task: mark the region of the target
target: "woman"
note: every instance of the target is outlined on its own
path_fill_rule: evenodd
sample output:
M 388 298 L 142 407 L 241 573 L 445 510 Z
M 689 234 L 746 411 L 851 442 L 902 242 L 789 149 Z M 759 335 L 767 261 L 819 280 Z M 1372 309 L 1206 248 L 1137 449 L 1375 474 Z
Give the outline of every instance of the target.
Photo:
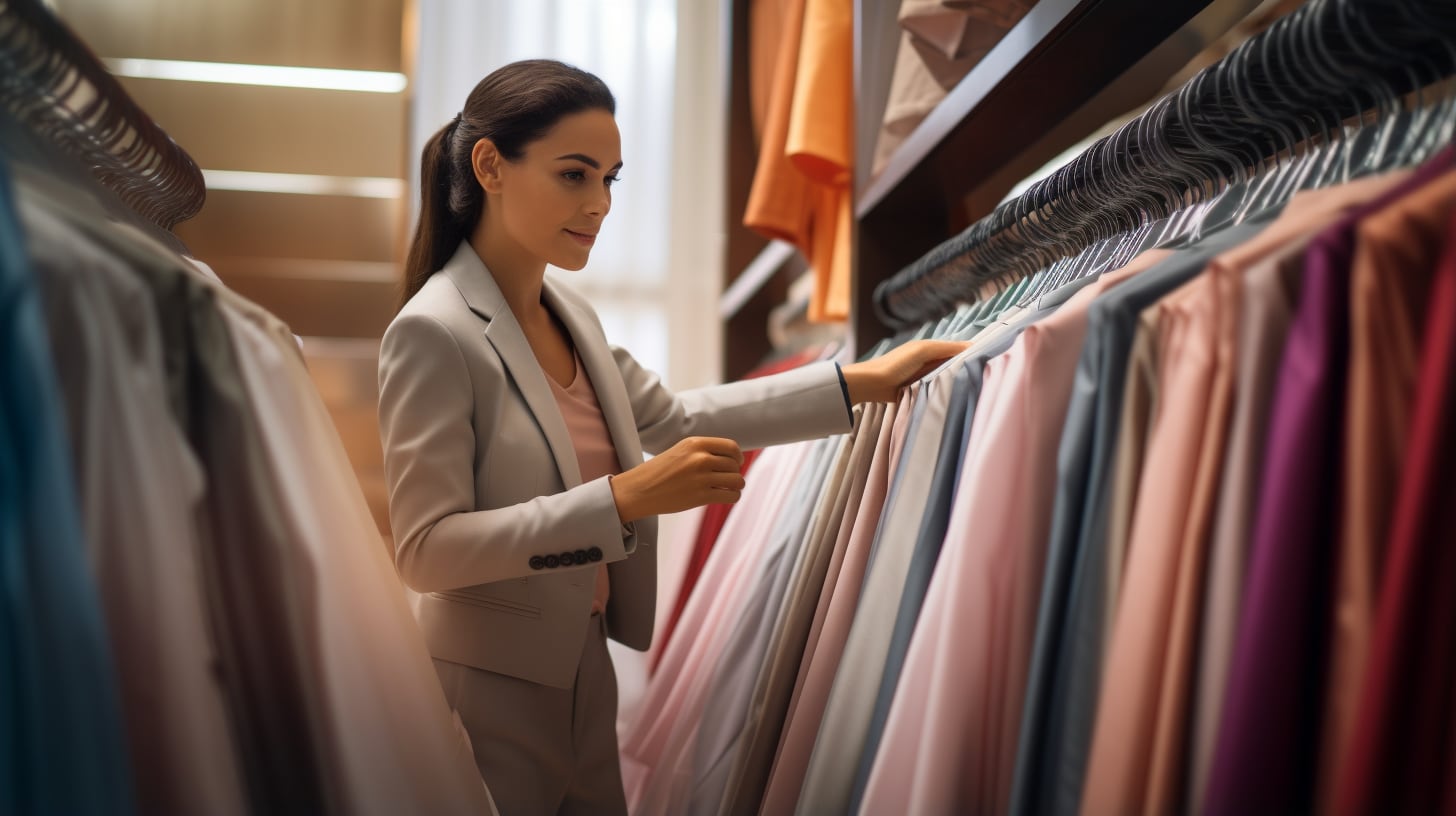
M 503 814 L 625 812 L 615 729 L 616 686 L 605 637 L 645 650 L 651 641 L 656 587 L 655 515 L 739 499 L 741 449 L 848 431 L 851 402 L 892 399 L 900 385 L 963 346 L 951 343 L 914 343 L 875 361 L 843 367 L 823 363 L 774 377 L 672 395 L 624 351 L 609 346 L 590 304 L 545 273 L 545 266 L 581 270 L 611 205 L 611 188 L 622 165 L 612 94 L 596 76 L 554 61 L 526 61 L 494 71 L 474 88 L 460 114 L 431 139 L 422 156 L 422 210 L 407 262 L 405 302 L 383 338 L 380 360 L 380 420 L 399 573 L 421 597 L 419 619 L 449 701 L 462 717 L 481 772 Z

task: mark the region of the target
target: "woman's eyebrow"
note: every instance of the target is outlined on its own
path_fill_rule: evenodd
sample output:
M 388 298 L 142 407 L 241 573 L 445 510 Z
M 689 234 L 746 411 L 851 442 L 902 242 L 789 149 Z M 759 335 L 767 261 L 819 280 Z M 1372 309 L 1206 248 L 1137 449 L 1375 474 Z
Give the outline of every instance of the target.
M 573 160 L 582 162 L 588 165 L 594 169 L 600 169 L 600 163 L 591 157 L 584 154 L 577 153 L 573 153 L 559 156 L 557 160 Z M 619 161 L 613 166 L 612 170 L 620 170 L 623 166 L 623 162 Z

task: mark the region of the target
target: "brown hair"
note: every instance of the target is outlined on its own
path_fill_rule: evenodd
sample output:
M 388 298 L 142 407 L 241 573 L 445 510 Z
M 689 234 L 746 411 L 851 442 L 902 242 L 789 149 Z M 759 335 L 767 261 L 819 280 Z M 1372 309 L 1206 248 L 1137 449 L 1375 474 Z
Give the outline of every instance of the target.
M 420 217 L 407 256 L 400 308 L 444 265 L 474 228 L 484 205 L 484 191 L 473 175 L 472 150 L 479 139 L 490 138 L 504 159 L 511 161 L 520 160 L 527 145 L 543 136 L 565 116 L 597 108 L 615 114 L 615 100 L 607 86 L 596 75 L 554 60 L 524 60 L 501 67 L 480 81 L 469 95 L 462 111 L 428 141 L 422 153 Z

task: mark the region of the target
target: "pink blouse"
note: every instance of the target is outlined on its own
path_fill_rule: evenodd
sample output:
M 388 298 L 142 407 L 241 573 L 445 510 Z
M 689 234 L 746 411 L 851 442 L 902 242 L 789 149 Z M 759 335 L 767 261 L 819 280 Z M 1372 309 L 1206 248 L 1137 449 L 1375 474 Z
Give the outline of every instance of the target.
M 572 383 L 564 388 L 551 376 L 546 376 L 573 443 L 583 483 L 605 476 L 620 473 L 620 466 L 613 442 L 589 377 L 585 371 L 578 356 L 574 354 L 575 368 Z M 610 595 L 608 571 L 605 564 L 598 564 L 591 614 L 603 614 Z

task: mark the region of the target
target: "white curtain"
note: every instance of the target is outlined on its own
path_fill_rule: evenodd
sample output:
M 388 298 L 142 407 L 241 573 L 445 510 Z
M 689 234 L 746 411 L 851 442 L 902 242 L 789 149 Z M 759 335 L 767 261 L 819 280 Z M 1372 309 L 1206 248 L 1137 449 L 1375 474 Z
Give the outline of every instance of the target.
M 630 350 L 644 365 L 668 376 L 671 362 L 668 312 L 673 200 L 674 110 L 678 0 L 421 0 L 418 6 L 418 34 L 410 127 L 411 202 L 418 212 L 419 154 L 425 141 L 459 111 L 475 83 L 498 67 L 523 58 L 554 58 L 595 73 L 604 80 L 617 98 L 616 118 L 622 138 L 624 167 L 613 191 L 614 202 L 588 266 L 579 272 L 551 271 L 587 296 L 599 312 L 609 340 Z M 711 174 L 718 165 L 711 164 L 702 171 Z

